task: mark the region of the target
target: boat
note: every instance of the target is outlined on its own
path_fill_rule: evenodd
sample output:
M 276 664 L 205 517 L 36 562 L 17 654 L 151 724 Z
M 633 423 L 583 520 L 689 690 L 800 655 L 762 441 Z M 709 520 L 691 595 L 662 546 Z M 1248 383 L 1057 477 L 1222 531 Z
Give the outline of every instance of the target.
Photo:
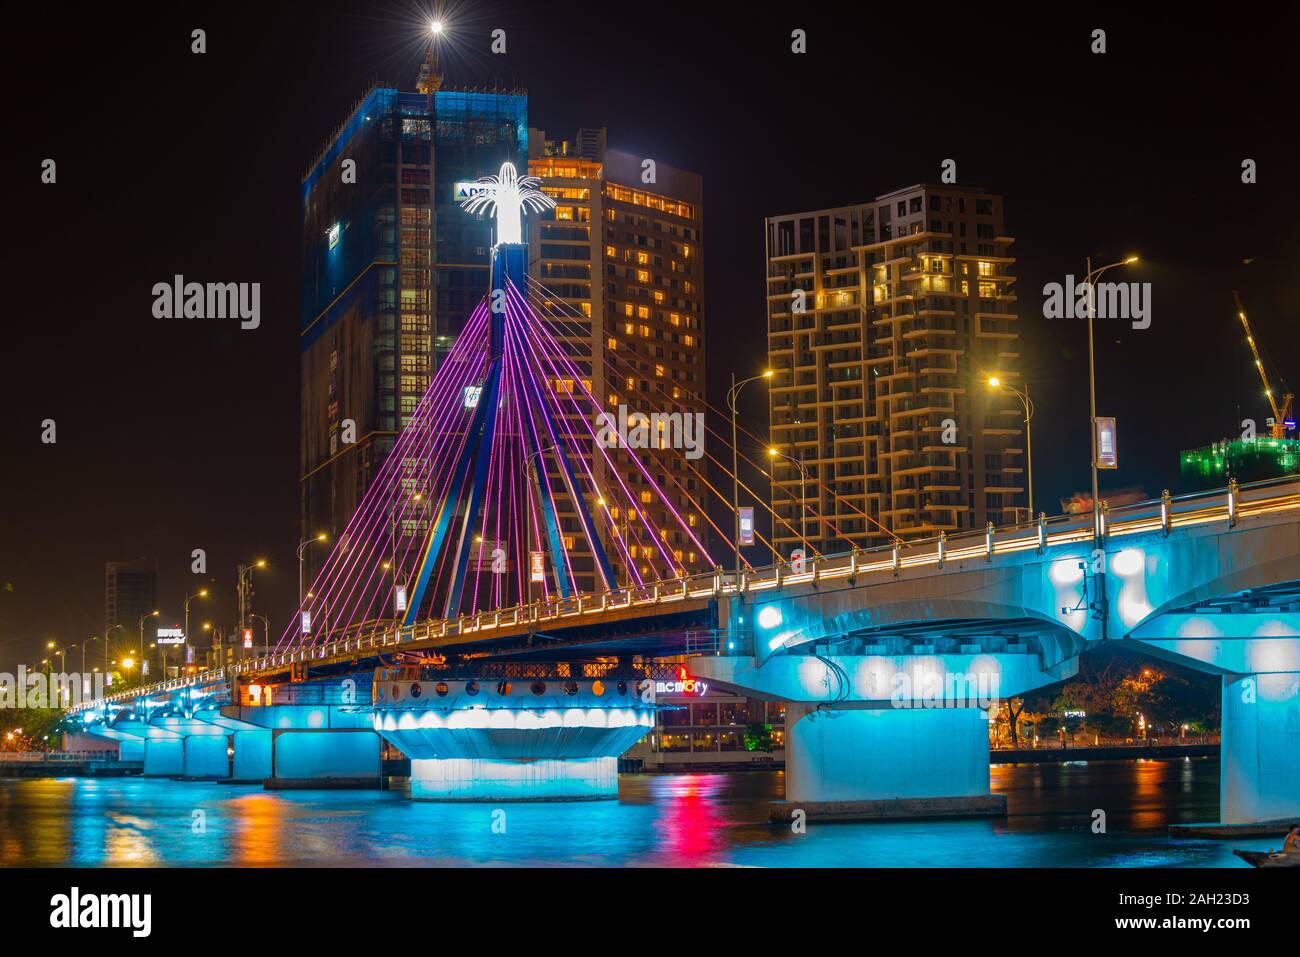
M 1233 853 L 1253 866 L 1259 868 L 1277 868 L 1300 867 L 1300 853 L 1290 853 L 1284 854 L 1261 851 L 1254 851 L 1234 849 Z

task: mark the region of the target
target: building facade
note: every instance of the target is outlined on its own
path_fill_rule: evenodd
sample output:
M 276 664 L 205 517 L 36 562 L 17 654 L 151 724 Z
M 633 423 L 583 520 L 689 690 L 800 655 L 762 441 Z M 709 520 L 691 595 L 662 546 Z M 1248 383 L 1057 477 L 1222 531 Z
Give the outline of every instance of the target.
M 703 413 L 705 406 L 703 263 L 703 186 L 701 176 L 655 161 L 652 183 L 646 183 L 646 159 L 607 147 L 605 130 L 581 129 L 572 140 L 551 140 L 540 130 L 529 131 L 529 173 L 543 180 L 542 190 L 554 199 L 557 207 L 528 220 L 533 276 L 549 293 L 543 312 L 567 317 L 547 323 L 553 336 L 564 344 L 583 383 L 616 421 L 622 405 L 627 413 Z M 647 542 L 638 516 L 609 511 L 627 550 L 607 541 L 605 547 L 620 583 L 631 581 L 628 565 L 634 561 L 641 576 L 669 578 L 705 569 L 705 557 L 667 512 L 672 506 L 705 544 L 707 457 L 687 458 L 664 437 L 656 437 L 655 447 L 638 451 L 621 447 L 610 449 L 611 470 L 594 448 L 589 463 L 599 485 L 619 480 L 635 496 L 652 526 L 665 531 L 661 543 Z M 573 566 L 581 591 L 597 590 L 593 559 L 583 552 L 576 515 L 561 515 L 568 548 L 577 547 Z M 666 504 L 649 488 L 652 481 L 663 490 Z M 638 454 L 649 478 L 629 459 Z M 577 383 L 556 382 L 555 389 L 572 389 Z
M 115 648 L 137 648 L 139 644 L 141 618 L 149 615 L 144 622 L 144 638 L 146 644 L 153 641 L 157 622 L 151 613 L 157 609 L 157 563 L 151 559 L 142 558 L 131 561 L 105 563 L 105 612 L 104 637 Z
M 335 536 L 345 527 L 462 326 L 488 288 L 492 222 L 465 214 L 457 205 L 457 184 L 497 172 L 505 161 L 523 170 L 528 158 L 527 97 L 523 91 L 445 90 L 433 59 L 422 74 L 418 93 L 376 86 L 366 94 L 312 164 L 302 183 L 303 222 L 301 362 L 301 529 L 305 540 L 323 531 Z M 398 535 L 423 536 L 427 523 L 413 520 L 399 527 Z M 308 583 L 327 552 L 308 549 Z
M 1015 394 L 987 386 L 991 374 L 1012 388 L 1024 389 L 1019 379 L 1012 243 L 1004 228 L 1003 198 L 972 187 L 916 185 L 856 205 L 773 217 L 766 220 L 767 316 L 770 365 L 775 373 L 769 387 L 770 431 L 773 444 L 775 541 L 786 554 L 807 538 L 810 552 L 887 544 L 892 536 L 917 537 L 1024 520 L 1024 410 Z

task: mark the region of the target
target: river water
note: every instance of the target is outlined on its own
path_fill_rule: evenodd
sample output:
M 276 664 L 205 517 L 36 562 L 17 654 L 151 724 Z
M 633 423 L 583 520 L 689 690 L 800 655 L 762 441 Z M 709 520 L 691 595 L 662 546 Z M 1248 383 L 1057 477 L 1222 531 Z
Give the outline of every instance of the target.
M 1219 766 L 1215 757 L 993 766 L 992 789 L 1009 797 L 1006 819 L 855 824 L 809 824 L 805 834 L 767 824 L 767 802 L 782 797 L 781 772 L 680 775 L 623 775 L 618 801 L 487 805 L 411 802 L 401 788 L 388 791 L 267 792 L 258 787 L 132 778 L 70 778 L 0 781 L 0 866 L 35 865 L 116 866 L 286 865 L 609 866 L 728 866 L 1119 867 L 1246 866 L 1231 854 L 1232 847 L 1258 849 L 1280 845 L 1281 838 L 1226 841 L 1169 838 L 1168 824 L 1217 820 Z M 1094 810 L 1106 812 L 1106 834 L 1092 833 Z

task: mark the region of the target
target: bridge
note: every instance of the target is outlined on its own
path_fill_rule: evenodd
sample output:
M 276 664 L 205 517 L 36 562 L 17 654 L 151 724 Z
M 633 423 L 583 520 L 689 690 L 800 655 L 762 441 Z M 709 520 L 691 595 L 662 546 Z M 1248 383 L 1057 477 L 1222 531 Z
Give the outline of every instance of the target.
M 445 800 L 568 799 L 616 796 L 618 756 L 654 725 L 655 687 L 667 659 L 689 656 L 691 673 L 739 694 L 787 702 L 786 804 L 822 815 L 999 813 L 1003 805 L 989 790 L 987 714 L 992 703 L 1068 679 L 1087 649 L 1111 640 L 1223 677 L 1222 820 L 1230 824 L 1300 814 L 1300 479 L 1157 500 L 983 532 L 894 542 L 881 548 L 783 556 L 764 539 L 775 561 L 723 570 L 709 551 L 711 538 L 740 553 L 739 521 L 728 533 L 709 514 L 732 503 L 683 455 L 659 472 L 648 464 L 665 449 L 662 418 L 637 441 L 608 442 L 610 397 L 598 397 L 567 344 L 590 327 L 526 275 L 527 245 L 505 241 L 493 247 L 491 284 L 271 653 L 116 694 L 71 708 L 74 747 L 109 740 L 148 774 L 266 780 L 288 786 L 379 778 L 381 740 L 411 758 L 412 797 Z M 548 199 L 505 167 L 488 187 L 513 212 Z M 691 414 L 678 384 L 656 386 L 674 416 Z M 736 470 L 709 456 L 739 486 Z

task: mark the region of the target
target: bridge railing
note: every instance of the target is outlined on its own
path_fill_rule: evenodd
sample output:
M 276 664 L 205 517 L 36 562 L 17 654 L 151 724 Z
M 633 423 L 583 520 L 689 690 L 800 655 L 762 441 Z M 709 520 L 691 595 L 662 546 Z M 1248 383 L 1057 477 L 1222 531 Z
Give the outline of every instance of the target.
M 445 638 L 485 633 L 526 624 L 551 625 L 615 611 L 766 591 L 790 585 L 871 574 L 901 574 L 904 570 L 1003 555 L 1026 550 L 1093 541 L 1094 533 L 1103 538 L 1224 521 L 1231 525 L 1243 516 L 1300 507 L 1300 477 L 1294 476 L 1208 491 L 1156 498 L 1100 510 L 1100 529 L 1094 529 L 1092 513 L 1041 516 L 1037 522 L 914 539 L 876 547 L 815 556 L 800 563 L 788 561 L 765 566 L 746 566 L 738 576 L 719 567 L 709 572 L 592 595 L 556 598 L 445 620 L 427 620 L 405 628 L 383 618 L 350 626 L 336 638 L 331 631 L 309 644 L 112 695 L 80 706 L 77 710 L 191 686 L 219 683 L 241 675 L 264 673 L 278 669 Z

